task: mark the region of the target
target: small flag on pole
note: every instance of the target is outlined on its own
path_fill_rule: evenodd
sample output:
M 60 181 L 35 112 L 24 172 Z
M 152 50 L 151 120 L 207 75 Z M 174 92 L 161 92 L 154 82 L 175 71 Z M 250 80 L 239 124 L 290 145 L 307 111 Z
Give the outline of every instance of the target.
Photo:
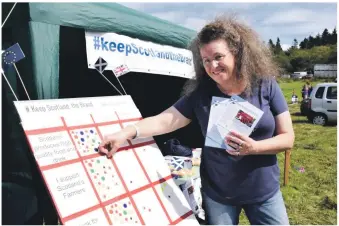
M 128 69 L 127 65 L 123 64 L 124 65 L 121 65 L 117 67 L 113 70 L 113 72 L 117 78 L 118 77 L 121 76 L 129 72 L 129 67 Z
M 101 73 L 104 71 L 107 66 L 107 63 L 103 58 L 99 57 L 94 66 L 96 70 L 100 72 Z
M 3 63 L 6 65 L 10 65 L 15 63 L 19 61 L 24 58 L 25 58 L 25 56 L 23 52 L 18 43 L 15 44 L 4 51 L 2 54 Z

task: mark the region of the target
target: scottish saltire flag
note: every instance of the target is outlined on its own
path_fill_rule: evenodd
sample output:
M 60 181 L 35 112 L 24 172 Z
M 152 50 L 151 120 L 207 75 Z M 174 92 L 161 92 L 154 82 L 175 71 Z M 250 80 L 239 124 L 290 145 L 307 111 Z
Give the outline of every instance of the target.
M 25 57 L 24 53 L 23 52 L 18 43 L 15 44 L 7 49 L 2 53 L 2 58 L 4 65 L 10 65 L 19 61 Z
M 103 58 L 99 57 L 95 64 L 94 65 L 94 66 L 98 72 L 99 71 L 101 74 L 107 66 L 108 65 L 107 63 Z

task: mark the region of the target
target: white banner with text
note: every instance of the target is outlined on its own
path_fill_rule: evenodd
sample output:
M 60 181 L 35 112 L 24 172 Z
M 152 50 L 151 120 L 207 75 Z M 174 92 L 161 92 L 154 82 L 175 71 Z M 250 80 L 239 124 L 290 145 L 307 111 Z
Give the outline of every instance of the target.
M 192 78 L 195 74 L 193 62 L 192 52 L 188 50 L 164 45 L 157 44 L 150 42 L 144 41 L 113 33 L 103 33 L 91 32 L 85 31 L 88 68 L 94 68 L 94 66 L 99 57 L 103 58 L 107 63 L 105 70 L 110 70 L 115 71 L 124 64 L 128 67 L 129 71 L 158 74 L 188 78 Z

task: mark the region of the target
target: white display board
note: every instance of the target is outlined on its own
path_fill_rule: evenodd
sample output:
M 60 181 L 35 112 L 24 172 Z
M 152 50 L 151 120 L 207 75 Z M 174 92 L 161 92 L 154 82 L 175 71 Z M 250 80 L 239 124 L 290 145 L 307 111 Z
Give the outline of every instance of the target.
M 27 139 L 58 213 L 62 223 L 68 225 L 96 225 L 119 224 L 188 224 L 198 225 L 192 211 L 183 194 L 174 182 L 169 169 L 153 138 L 144 138 L 126 142 L 110 160 L 98 152 L 98 146 L 105 135 L 118 131 L 129 124 L 138 122 L 142 117 L 130 96 L 115 96 L 113 97 L 102 97 L 24 101 L 15 101 L 14 103 L 19 114 Z
M 120 75 L 123 69 L 130 71 L 148 73 L 159 74 L 171 76 L 176 76 L 186 78 L 193 78 L 195 75 L 192 52 L 188 50 L 165 45 L 162 45 L 136 39 L 114 33 L 102 33 L 86 31 L 85 34 L 88 67 L 94 69 L 94 66 L 99 57 L 103 58 L 107 63 L 105 70 L 112 70 L 118 76 Z

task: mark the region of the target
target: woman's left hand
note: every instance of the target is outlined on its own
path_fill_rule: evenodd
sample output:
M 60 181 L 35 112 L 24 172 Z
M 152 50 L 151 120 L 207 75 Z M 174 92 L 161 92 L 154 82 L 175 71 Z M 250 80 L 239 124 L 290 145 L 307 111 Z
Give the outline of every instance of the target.
M 236 150 L 237 151 L 231 150 L 225 150 L 230 154 L 236 156 L 242 156 L 246 155 L 255 154 L 257 153 L 257 148 L 258 142 L 249 137 L 248 137 L 232 131 L 230 134 L 225 137 L 225 143 L 229 145 L 230 142 L 234 143 L 232 145 Z

